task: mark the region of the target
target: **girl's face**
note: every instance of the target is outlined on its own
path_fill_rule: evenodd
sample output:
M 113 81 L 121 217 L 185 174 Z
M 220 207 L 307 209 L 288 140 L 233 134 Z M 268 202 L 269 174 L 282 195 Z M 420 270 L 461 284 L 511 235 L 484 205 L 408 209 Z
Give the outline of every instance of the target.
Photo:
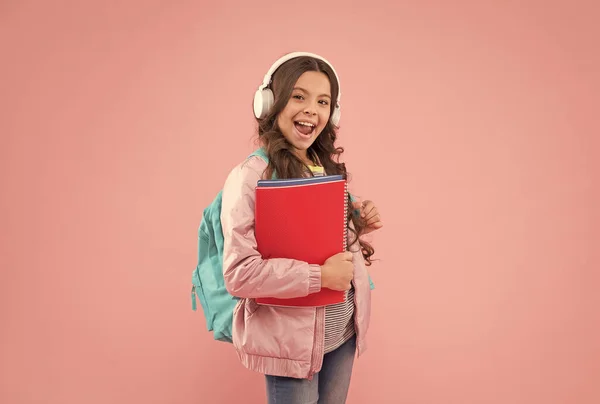
M 307 71 L 300 76 L 296 83 L 286 106 L 277 118 L 278 126 L 286 139 L 292 144 L 298 156 L 305 160 L 307 150 L 322 131 L 329 120 L 331 99 L 330 83 L 327 75 L 321 72 Z

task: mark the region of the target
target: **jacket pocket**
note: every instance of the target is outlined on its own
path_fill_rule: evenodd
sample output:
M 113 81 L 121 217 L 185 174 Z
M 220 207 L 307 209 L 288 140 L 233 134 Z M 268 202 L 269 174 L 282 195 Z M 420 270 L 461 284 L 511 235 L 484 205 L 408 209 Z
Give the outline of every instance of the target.
M 241 348 L 245 353 L 268 357 L 310 362 L 314 341 L 316 308 L 312 307 L 284 307 L 259 305 L 250 298 L 246 305 L 243 336 L 241 342 Z

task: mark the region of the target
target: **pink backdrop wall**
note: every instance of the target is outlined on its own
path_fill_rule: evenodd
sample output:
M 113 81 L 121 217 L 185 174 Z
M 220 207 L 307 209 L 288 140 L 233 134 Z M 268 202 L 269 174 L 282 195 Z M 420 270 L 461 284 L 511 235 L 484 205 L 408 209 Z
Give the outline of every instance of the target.
M 228 170 L 253 148 L 252 94 L 272 60 L 290 50 L 309 50 L 329 57 L 340 73 L 343 92 L 341 138 L 355 193 L 377 202 L 386 225 L 374 238 L 379 260 L 371 269 L 375 284 L 370 350 L 357 364 L 348 403 L 491 404 L 600 403 L 599 192 L 599 103 L 598 8 L 592 1 L 516 2 L 375 1 L 361 6 L 329 2 L 227 2 L 105 1 L 3 1 L 0 7 L 0 135 L 0 227 L 0 402 L 8 404 L 137 403 L 264 403 L 263 377 L 243 369 L 230 346 L 212 341 L 200 313 L 190 311 L 190 276 L 196 260 L 196 231 L 202 211 L 221 186 Z

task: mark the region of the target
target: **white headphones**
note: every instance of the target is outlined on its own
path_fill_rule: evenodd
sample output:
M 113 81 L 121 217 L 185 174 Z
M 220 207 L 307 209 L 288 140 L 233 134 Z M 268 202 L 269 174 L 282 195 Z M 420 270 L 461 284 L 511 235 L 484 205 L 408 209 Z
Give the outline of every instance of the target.
M 320 60 L 328 64 L 334 73 L 338 84 L 338 88 L 340 87 L 339 78 L 335 70 L 331 64 L 321 56 L 312 53 L 304 52 L 294 52 L 286 55 L 277 60 L 271 67 L 264 77 L 262 84 L 259 87 L 255 94 L 253 106 L 254 110 L 254 114 L 256 118 L 264 118 L 272 107 L 274 103 L 274 96 L 272 90 L 268 87 L 271 82 L 272 76 L 276 69 L 284 63 L 289 60 L 297 57 L 306 56 L 312 57 Z M 333 125 L 337 126 L 341 117 L 340 106 L 341 90 L 338 89 L 338 95 L 333 113 L 331 115 L 330 120 Z

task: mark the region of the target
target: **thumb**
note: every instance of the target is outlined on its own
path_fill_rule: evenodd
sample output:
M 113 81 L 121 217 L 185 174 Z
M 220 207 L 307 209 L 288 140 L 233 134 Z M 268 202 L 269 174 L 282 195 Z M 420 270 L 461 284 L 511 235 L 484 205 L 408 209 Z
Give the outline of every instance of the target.
M 362 209 L 363 207 L 363 202 L 361 201 L 357 201 L 353 202 L 353 205 L 354 209 Z

